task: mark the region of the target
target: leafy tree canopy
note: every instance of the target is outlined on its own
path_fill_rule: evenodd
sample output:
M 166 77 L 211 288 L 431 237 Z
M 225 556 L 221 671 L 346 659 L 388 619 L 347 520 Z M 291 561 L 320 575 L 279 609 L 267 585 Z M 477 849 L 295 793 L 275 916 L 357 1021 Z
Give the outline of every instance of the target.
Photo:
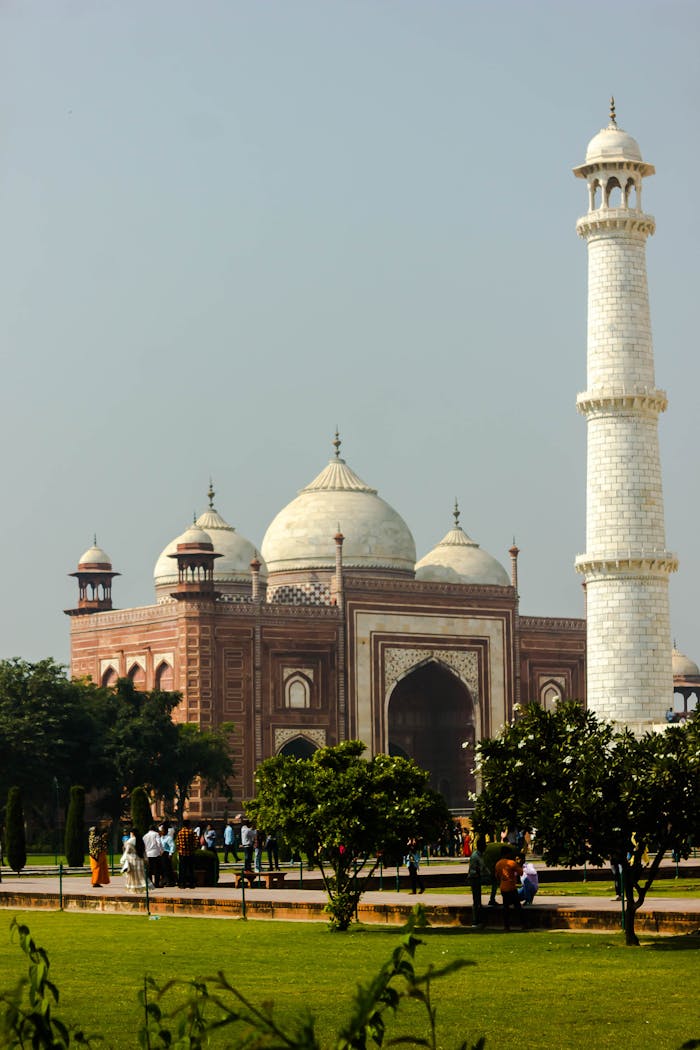
M 55 780 L 65 801 L 69 785 L 79 781 L 87 791 L 98 790 L 105 810 L 118 820 L 133 789 L 142 784 L 151 796 L 184 803 L 197 776 L 202 777 L 207 787 L 216 786 L 224 795 L 229 791 L 226 782 L 233 772 L 228 747 L 229 725 L 206 731 L 174 724 L 171 714 L 180 701 L 179 693 L 158 691 L 139 692 L 129 679 L 120 679 L 114 688 L 103 688 L 87 680 L 70 679 L 64 667 L 50 659 L 33 664 L 19 659 L 0 661 L 0 805 L 12 785 L 20 786 L 26 807 L 49 824 L 55 822 Z
M 177 736 L 173 760 L 174 794 L 178 820 L 182 820 L 194 780 L 199 777 L 207 791 L 217 791 L 230 800 L 233 796 L 228 783 L 234 772 L 229 739 L 234 727 L 231 723 L 225 723 L 213 730 L 201 730 L 196 724 L 180 723 L 176 726 Z
M 638 943 L 634 931 L 634 918 L 656 876 L 662 859 L 670 850 L 685 858 L 700 836 L 700 723 L 697 719 L 637 738 L 626 730 L 618 730 L 572 701 L 547 712 L 534 703 L 521 710 L 517 722 L 505 725 L 497 737 L 480 742 L 477 750 L 477 768 L 483 787 L 475 805 L 474 824 L 480 832 L 512 827 L 536 829 L 537 845 L 547 863 L 569 865 L 612 860 L 621 865 L 626 904 L 626 935 L 628 944 Z M 647 851 L 656 855 L 646 867 Z
M 347 928 L 369 877 L 376 868 L 379 853 L 396 857 L 403 854 L 408 836 L 432 838 L 437 836 L 450 817 L 443 798 L 428 787 L 429 775 L 410 760 L 379 754 L 368 760 L 363 757 L 365 746 L 361 741 L 347 741 L 336 746 L 319 749 L 309 760 L 278 755 L 263 762 L 256 774 L 257 794 L 254 801 L 247 803 L 247 810 L 259 828 L 276 829 L 293 849 L 317 858 L 329 897 L 328 907 L 332 924 L 341 930 Z M 355 866 L 369 860 L 360 877 L 355 877 Z
M 27 807 L 38 806 L 53 795 L 53 778 L 64 784 L 79 781 L 88 786 L 92 785 L 98 768 L 100 744 L 90 702 L 100 691 L 90 683 L 69 680 L 63 667 L 49 658 L 33 664 L 20 659 L 0 660 L 0 799 L 4 798 L 12 784 L 20 787 Z

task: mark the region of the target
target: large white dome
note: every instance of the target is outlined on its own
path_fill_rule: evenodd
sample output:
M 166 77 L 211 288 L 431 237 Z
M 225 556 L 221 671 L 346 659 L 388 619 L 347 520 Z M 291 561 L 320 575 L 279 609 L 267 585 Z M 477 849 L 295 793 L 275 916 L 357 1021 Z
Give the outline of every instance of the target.
M 410 530 L 399 514 L 377 495 L 377 491 L 364 483 L 339 456 L 339 444 L 337 440 L 335 455 L 321 473 L 308 485 L 275 518 L 267 529 L 261 548 L 269 573 L 335 568 L 335 535 L 339 530 L 344 534 L 343 565 L 345 569 L 374 569 L 398 571 L 413 574 L 415 562 L 415 544 Z
M 455 506 L 455 525 L 432 551 L 425 555 L 416 565 L 416 579 L 433 582 L 510 586 L 511 582 L 506 571 L 500 563 L 467 535 L 459 525 L 459 511 Z
M 223 519 L 213 506 L 214 491 L 210 489 L 209 493 L 210 507 L 196 519 L 196 526 L 208 534 L 216 553 L 222 555 L 215 560 L 213 578 L 216 584 L 250 584 L 251 578 L 250 564 L 256 555 L 256 548 Z M 178 581 L 177 560 L 169 556 L 176 553 L 177 545 L 181 539 L 179 535 L 165 547 L 159 556 L 154 569 L 154 582 L 158 590 L 175 587 Z M 260 575 L 263 580 L 267 573 L 265 564 L 261 562 Z

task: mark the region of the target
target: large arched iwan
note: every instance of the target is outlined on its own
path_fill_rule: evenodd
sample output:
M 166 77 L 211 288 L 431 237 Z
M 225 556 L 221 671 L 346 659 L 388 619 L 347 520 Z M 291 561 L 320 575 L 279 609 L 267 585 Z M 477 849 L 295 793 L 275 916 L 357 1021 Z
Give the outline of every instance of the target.
M 397 683 L 390 696 L 388 708 L 389 754 L 412 758 L 417 764 L 429 772 L 433 789 L 442 792 L 450 809 L 463 809 L 469 805 L 469 793 L 475 790 L 474 763 L 474 750 L 476 735 L 474 703 L 468 688 L 453 672 L 432 659 L 412 670 Z

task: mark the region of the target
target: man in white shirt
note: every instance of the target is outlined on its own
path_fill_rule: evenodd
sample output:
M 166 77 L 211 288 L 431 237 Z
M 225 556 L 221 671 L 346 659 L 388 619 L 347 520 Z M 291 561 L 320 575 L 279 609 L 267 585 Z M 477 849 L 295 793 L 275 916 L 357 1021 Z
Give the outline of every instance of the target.
M 161 888 L 163 881 L 162 856 L 163 852 L 163 848 L 160 835 L 156 829 L 155 825 L 151 825 L 147 833 L 143 836 L 143 840 L 148 867 L 148 871 L 151 881 L 156 888 Z
M 246 821 L 243 821 L 241 828 L 241 844 L 244 855 L 244 869 L 247 871 L 253 871 L 253 857 L 255 838 L 256 834 L 255 830 L 250 827 Z

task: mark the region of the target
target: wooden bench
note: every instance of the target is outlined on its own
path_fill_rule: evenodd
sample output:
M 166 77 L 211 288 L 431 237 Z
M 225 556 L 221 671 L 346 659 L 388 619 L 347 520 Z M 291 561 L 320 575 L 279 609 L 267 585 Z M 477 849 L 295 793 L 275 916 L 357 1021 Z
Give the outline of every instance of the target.
M 250 888 L 252 888 L 257 878 L 257 873 L 253 871 L 246 871 L 235 872 L 235 884 L 236 888 L 240 888 L 243 883 L 247 882 Z
M 260 883 L 264 883 L 264 888 L 269 889 L 281 889 L 284 884 L 284 878 L 288 871 L 236 871 L 236 889 L 240 889 L 241 882 L 247 882 L 251 889 Z
M 280 871 L 255 872 L 253 871 L 242 871 L 235 874 L 235 884 L 236 888 L 240 888 L 244 880 L 251 889 L 256 885 L 262 883 L 268 889 L 283 888 L 286 872 Z
M 283 888 L 286 875 L 286 872 L 277 870 L 259 873 L 259 877 L 263 880 L 267 889 L 272 889 Z

